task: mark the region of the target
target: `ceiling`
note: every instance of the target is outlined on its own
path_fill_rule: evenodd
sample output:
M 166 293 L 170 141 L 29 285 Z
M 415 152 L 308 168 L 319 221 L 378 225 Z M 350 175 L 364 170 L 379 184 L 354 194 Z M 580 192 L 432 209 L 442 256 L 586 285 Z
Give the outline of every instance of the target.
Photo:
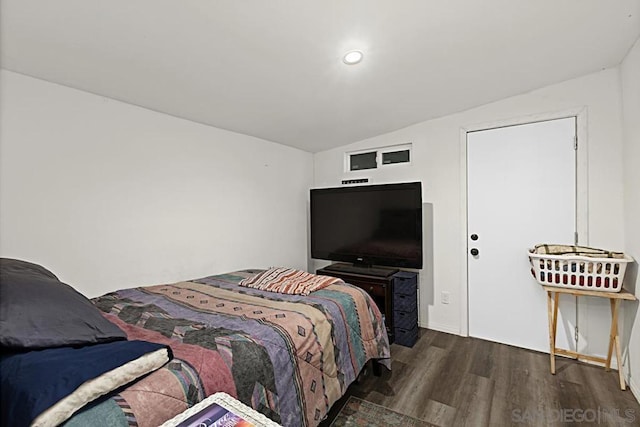
M 279 0 L 225 0 L 205 1 L 183 0 L 2 0 L 0 22 L 1 63 L 3 68 L 194 121 L 315 152 L 350 143 L 596 71 L 618 65 L 640 34 L 640 0 L 327 0 L 321 1 Z M 350 49 L 364 50 L 364 61 L 351 67 L 341 62 L 342 55 Z

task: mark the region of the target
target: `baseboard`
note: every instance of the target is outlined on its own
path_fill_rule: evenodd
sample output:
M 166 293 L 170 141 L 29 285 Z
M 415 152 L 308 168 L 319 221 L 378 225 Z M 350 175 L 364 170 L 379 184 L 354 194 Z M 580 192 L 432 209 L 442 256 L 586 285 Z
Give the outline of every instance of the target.
M 460 330 L 456 327 L 452 327 L 448 325 L 439 324 L 437 323 L 430 322 L 426 325 L 422 323 L 418 325 L 421 327 L 447 333 L 458 335 L 460 335 Z

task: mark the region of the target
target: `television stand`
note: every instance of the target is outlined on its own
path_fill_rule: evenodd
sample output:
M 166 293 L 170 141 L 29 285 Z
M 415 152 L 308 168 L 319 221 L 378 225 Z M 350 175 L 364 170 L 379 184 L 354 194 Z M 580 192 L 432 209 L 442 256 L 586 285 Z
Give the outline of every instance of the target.
M 349 273 L 353 274 L 377 277 L 381 277 L 385 278 L 390 276 L 398 272 L 398 269 L 363 266 L 343 263 L 336 263 L 328 266 L 324 267 L 324 270 L 329 271 L 344 273 Z

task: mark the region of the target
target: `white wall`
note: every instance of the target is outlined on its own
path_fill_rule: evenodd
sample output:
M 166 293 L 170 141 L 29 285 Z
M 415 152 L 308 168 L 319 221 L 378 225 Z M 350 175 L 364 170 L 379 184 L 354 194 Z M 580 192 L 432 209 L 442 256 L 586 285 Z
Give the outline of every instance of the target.
M 39 262 L 90 297 L 119 288 L 183 280 L 250 267 L 281 265 L 305 268 L 307 262 L 306 205 L 312 178 L 312 154 L 296 149 L 180 119 L 109 99 L 2 70 L 0 77 L 0 255 Z
M 640 279 L 637 262 L 640 262 L 640 38 L 620 66 L 623 112 L 623 122 L 624 184 L 625 188 L 624 209 L 625 239 L 625 251 L 637 261 L 627 274 L 625 286 L 637 296 L 640 297 Z M 629 383 L 637 399 L 640 400 L 640 323 L 639 302 L 632 302 L 624 303 L 624 323 L 623 344 L 628 343 L 628 350 L 625 359 Z
M 623 225 L 621 107 L 618 69 L 612 69 L 589 75 L 442 118 L 419 123 L 401 130 L 314 155 L 314 185 L 318 187 L 339 185 L 343 178 L 369 177 L 372 183 L 380 183 L 419 180 L 423 181 L 423 201 L 433 203 L 433 290 L 422 278 L 420 285 L 420 326 L 455 333 L 463 331 L 462 314 L 466 309 L 461 290 L 466 284 L 465 270 L 466 254 L 464 246 L 465 238 L 464 186 L 462 182 L 464 162 L 460 139 L 461 129 L 484 123 L 521 118 L 561 111 L 586 108 L 588 119 L 586 134 L 588 147 L 589 191 L 588 243 L 595 246 L 622 250 L 624 244 Z M 399 144 L 413 142 L 413 157 L 411 167 L 400 166 L 356 172 L 343 173 L 343 156 L 345 151 Z M 583 351 L 603 354 L 607 351 L 609 316 L 607 301 L 588 300 L 583 311 L 590 312 L 580 334 L 588 338 L 589 345 Z M 436 297 L 443 291 L 450 291 L 450 304 L 444 305 Z

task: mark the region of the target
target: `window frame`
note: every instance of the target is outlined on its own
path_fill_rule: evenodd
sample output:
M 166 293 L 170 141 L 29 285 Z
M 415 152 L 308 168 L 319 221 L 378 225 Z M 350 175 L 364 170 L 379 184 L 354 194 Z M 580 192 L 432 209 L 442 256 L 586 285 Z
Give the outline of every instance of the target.
M 413 143 L 405 143 L 396 145 L 374 148 L 369 148 L 344 152 L 344 173 L 355 173 L 365 171 L 380 170 L 381 168 L 385 168 L 401 166 L 409 166 L 413 163 L 412 147 Z M 369 153 L 373 153 L 374 151 L 376 154 L 376 166 L 373 168 L 351 170 L 351 156 Z M 409 155 L 409 159 L 407 162 L 383 163 L 383 154 L 397 152 L 399 151 L 408 151 Z

